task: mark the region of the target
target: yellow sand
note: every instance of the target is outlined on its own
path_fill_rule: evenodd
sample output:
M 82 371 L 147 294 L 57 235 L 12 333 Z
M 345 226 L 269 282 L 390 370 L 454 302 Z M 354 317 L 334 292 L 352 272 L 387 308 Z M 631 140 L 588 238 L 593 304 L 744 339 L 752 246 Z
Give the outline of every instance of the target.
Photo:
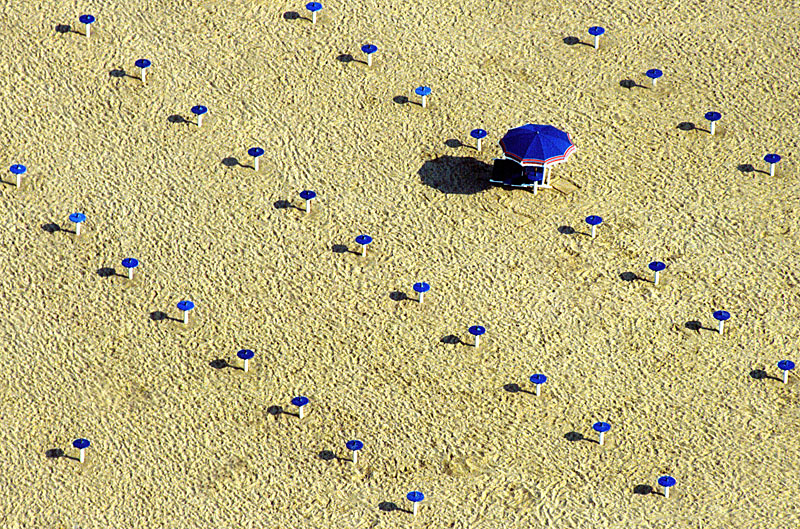
M 799 8 L 793 1 L 578 2 L 328 1 L 313 27 L 302 4 L 264 0 L 84 2 L 7 0 L 0 4 L 0 140 L 3 163 L 29 166 L 20 190 L 3 167 L 0 284 L 0 334 L 3 338 L 0 526 L 13 529 L 346 528 L 791 528 L 800 523 L 800 382 L 781 384 L 777 360 L 798 360 L 800 191 L 797 181 L 800 97 Z M 570 132 L 579 150 L 552 174 L 581 186 L 572 195 L 486 187 L 483 182 L 503 132 L 525 122 L 552 124 Z M 678 479 L 669 498 L 639 492 L 664 473 Z M 541 397 L 503 389 L 512 383 L 532 392 L 528 377 L 537 371 L 550 376 Z M 722 112 L 716 135 L 676 128 L 683 121 L 708 129 L 704 113 Z M 248 372 L 208 365 L 218 358 L 238 367 L 242 347 L 256 351 Z M 656 89 L 619 86 L 626 78 L 646 87 L 649 67 L 665 71 Z M 433 285 L 422 306 L 407 298 L 417 280 Z M 194 120 L 189 109 L 198 103 L 210 108 L 201 128 L 170 116 Z M 343 443 L 355 437 L 366 444 L 355 468 Z M 414 521 L 405 494 L 413 489 L 427 494 Z M 98 17 L 88 43 L 77 17 L 86 11 Z M 651 260 L 668 263 L 658 288 L 649 283 Z M 476 351 L 465 329 L 476 323 L 489 330 Z M 733 314 L 721 337 L 710 314 L 719 308 Z M 183 298 L 197 304 L 185 328 L 175 304 Z M 590 24 L 607 27 L 598 51 L 588 45 Z M 119 262 L 127 256 L 141 260 L 132 285 Z M 598 419 L 612 424 L 602 448 L 590 426 Z M 479 154 L 467 133 L 478 126 L 490 132 Z M 92 441 L 83 466 L 71 444 L 78 436 Z M 583 219 L 593 213 L 606 219 L 592 241 Z M 133 64 L 139 57 L 154 61 L 143 87 Z M 77 210 L 88 216 L 78 239 L 66 217 Z M 353 240 L 361 232 L 375 237 L 364 260 Z M 309 216 L 297 194 L 304 188 L 319 193 Z M 301 422 L 290 400 L 304 394 L 311 402 Z M 257 174 L 246 151 L 254 145 L 266 149 Z M 428 109 L 419 107 L 413 88 L 431 86 Z M 782 154 L 775 177 L 769 177 L 763 155 Z M 370 69 L 359 47 L 368 42 L 379 46 Z M 343 459 L 324 461 L 323 449 Z M 643 280 L 623 281 L 625 271 Z M 67 457 L 47 458 L 57 448 Z

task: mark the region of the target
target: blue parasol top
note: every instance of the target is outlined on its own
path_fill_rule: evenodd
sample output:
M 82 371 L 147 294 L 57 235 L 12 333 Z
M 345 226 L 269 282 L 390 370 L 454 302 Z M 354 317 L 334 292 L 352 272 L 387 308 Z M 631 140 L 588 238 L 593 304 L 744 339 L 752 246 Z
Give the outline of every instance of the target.
M 674 477 L 668 475 L 664 475 L 664 476 L 659 477 L 657 481 L 660 486 L 667 487 L 671 487 L 675 485 L 676 481 Z
M 362 441 L 356 440 L 352 440 L 347 442 L 346 443 L 346 447 L 348 450 L 355 451 L 361 450 L 364 446 Z
M 564 162 L 575 149 L 569 134 L 550 125 L 541 125 L 527 124 L 510 130 L 502 138 L 499 143 L 505 155 L 510 158 L 525 166 L 541 166 Z
M 793 370 L 795 367 L 795 363 L 789 360 L 782 360 L 777 363 L 778 368 L 784 371 Z

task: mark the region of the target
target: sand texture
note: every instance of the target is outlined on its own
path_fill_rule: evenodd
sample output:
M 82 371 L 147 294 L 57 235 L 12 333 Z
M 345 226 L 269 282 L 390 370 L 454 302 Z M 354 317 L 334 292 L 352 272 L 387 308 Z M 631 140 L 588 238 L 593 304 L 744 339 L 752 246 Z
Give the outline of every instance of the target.
M 313 26 L 302 2 L 259 0 L 131 0 L 124 2 L 1 0 L 0 5 L 0 245 L 0 333 L 1 339 L 0 526 L 8 529 L 515 528 L 788 529 L 800 525 L 800 368 L 783 385 L 778 360 L 800 361 L 800 191 L 797 156 L 800 133 L 800 8 L 795 1 L 566 2 L 508 1 L 325 2 Z M 572 194 L 491 187 L 485 181 L 504 131 L 527 122 L 553 125 L 570 133 L 578 149 L 552 176 L 578 186 Z M 414 489 L 427 495 L 415 518 L 404 495 Z M 197 303 L 186 327 L 175 304 L 184 298 Z M 646 265 L 656 259 L 668 264 L 657 288 Z M 720 308 L 733 314 L 720 337 L 711 313 Z M 591 427 L 596 420 L 613 425 L 601 448 Z M 19 190 L 6 167 L 18 163 L 29 167 Z M 663 473 L 678 479 L 668 499 L 655 482 Z M 71 442 L 81 436 L 92 441 L 82 465 Z M 304 188 L 318 192 L 309 216 L 297 194 Z M 344 444 L 352 438 L 365 442 L 356 466 Z M 363 232 L 375 238 L 364 259 L 353 239 Z M 478 126 L 490 132 L 478 153 L 468 132 Z M 762 157 L 772 151 L 784 157 L 772 178 Z M 84 12 L 98 17 L 89 40 L 77 18 Z M 67 216 L 78 210 L 88 217 L 78 238 Z M 603 216 L 596 239 L 587 236 L 586 215 Z M 133 62 L 141 57 L 153 61 L 144 86 Z M 467 326 L 487 327 L 480 348 L 473 348 Z M 311 399 L 303 421 L 290 401 L 298 394 Z M 410 286 L 420 280 L 432 285 L 421 306 Z M 596 51 L 586 30 L 594 24 L 607 28 Z M 528 377 L 535 372 L 549 376 L 538 399 Z M 703 116 L 710 109 L 723 113 L 712 137 Z M 246 150 L 256 145 L 266 150 L 257 173 Z M 424 110 L 412 90 L 422 84 L 433 88 Z M 128 256 L 141 261 L 131 282 L 120 262 Z M 244 348 L 256 351 L 247 374 L 235 352 Z M 379 46 L 369 69 L 359 48 L 368 42 Z M 199 128 L 189 108 L 198 103 L 210 109 Z M 655 90 L 643 73 L 652 67 L 665 71 Z

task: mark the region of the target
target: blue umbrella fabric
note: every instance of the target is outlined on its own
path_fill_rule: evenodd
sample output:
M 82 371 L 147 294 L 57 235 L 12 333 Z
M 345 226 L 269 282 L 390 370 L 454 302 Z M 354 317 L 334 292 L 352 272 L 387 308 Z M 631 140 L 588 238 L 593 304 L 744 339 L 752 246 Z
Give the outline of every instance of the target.
M 569 134 L 551 125 L 526 124 L 509 130 L 499 142 L 504 154 L 524 166 L 543 166 L 562 162 L 566 160 L 576 148 L 572 142 Z

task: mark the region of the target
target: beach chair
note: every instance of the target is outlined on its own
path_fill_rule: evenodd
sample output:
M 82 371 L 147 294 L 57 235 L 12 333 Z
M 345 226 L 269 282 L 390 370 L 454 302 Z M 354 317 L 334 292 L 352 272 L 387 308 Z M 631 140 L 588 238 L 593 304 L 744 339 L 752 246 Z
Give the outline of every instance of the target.
M 494 158 L 493 163 L 492 174 L 488 180 L 492 183 L 510 187 L 529 188 L 533 188 L 534 195 L 543 181 L 543 169 L 540 167 L 524 167 L 515 161 L 504 158 Z

